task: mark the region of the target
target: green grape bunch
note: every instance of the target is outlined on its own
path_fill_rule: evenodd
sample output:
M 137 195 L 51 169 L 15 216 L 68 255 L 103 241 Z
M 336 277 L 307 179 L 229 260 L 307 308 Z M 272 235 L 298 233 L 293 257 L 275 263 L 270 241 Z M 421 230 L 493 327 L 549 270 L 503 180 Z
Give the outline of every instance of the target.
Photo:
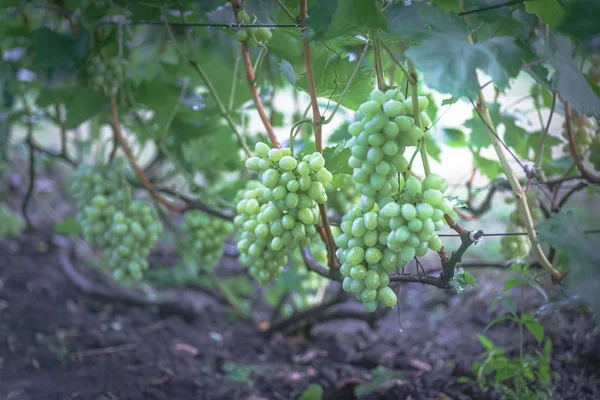
M 108 233 L 114 214 L 130 200 L 130 192 L 124 177 L 124 163 L 122 159 L 116 159 L 111 167 L 87 165 L 81 166 L 74 174 L 71 190 L 78 206 L 77 221 L 82 227 L 85 240 L 91 245 L 106 247 L 110 237 Z
M 162 225 L 155 210 L 145 202 L 138 199 L 130 202 L 126 208 L 115 213 L 108 234 L 109 239 L 105 251 L 105 259 L 112 270 L 114 279 L 120 282 L 128 282 L 140 280 L 148 269 L 147 257 L 154 246 L 163 230 Z
M 437 174 L 431 174 L 422 181 L 411 175 L 400 185 L 401 190 L 395 199 L 389 196 L 379 201 L 379 211 L 374 208 L 366 213 L 361 205 L 356 205 L 343 217 L 341 227 L 343 233 L 336 238 L 336 243 L 339 247 L 338 258 L 342 264 L 339 271 L 345 276 L 342 289 L 356 294 L 370 312 L 375 311 L 380 303 L 392 308 L 397 302 L 396 294 L 388 287 L 390 274 L 397 268 L 402 268 L 416 256 L 424 256 L 429 249 L 439 251 L 443 245 L 436 233 L 445 225 L 444 214 L 454 215 L 452 203 L 443 197 L 449 184 Z
M 24 230 L 26 225 L 22 217 L 11 210 L 3 201 L 0 205 L 0 221 L 3 221 L 0 225 L 0 237 L 15 237 L 21 234 Z
M 397 177 L 399 173 L 406 172 L 409 164 L 407 159 L 403 155 L 406 146 L 416 146 L 424 135 L 421 127 L 416 125 L 413 116 L 413 108 L 412 99 L 405 99 L 401 92 L 395 89 L 391 89 L 384 93 L 379 90 L 371 91 L 370 100 L 360 105 L 359 109 L 355 114 L 355 121 L 349 126 L 348 131 L 352 137 L 346 144 L 351 153 L 348 163 L 353 169 L 353 177 L 358 191 L 369 200 L 364 201 L 373 204 L 383 198 L 398 193 L 399 189 Z M 428 98 L 420 95 L 418 102 L 420 117 L 424 124 L 430 125 L 430 121 L 424 111 L 428 105 Z
M 501 246 L 501 252 L 504 257 L 510 260 L 517 259 L 522 259 L 528 256 L 531 249 L 531 243 L 528 237 L 522 233 L 526 233 L 526 229 L 520 225 L 512 224 L 507 231 L 509 233 L 519 233 L 523 235 L 507 235 L 502 237 L 500 242 Z
M 218 263 L 221 258 L 226 240 L 233 232 L 233 225 L 229 222 L 212 216 L 200 210 L 195 210 L 186 213 L 182 224 L 179 229 L 180 235 L 180 250 L 183 258 L 187 263 L 198 267 L 206 271 L 210 272 L 214 271 Z
M 257 44 L 263 44 L 268 42 L 272 37 L 272 33 L 269 28 L 265 27 L 250 27 L 248 28 L 242 28 L 238 29 L 236 36 L 237 40 L 241 42 L 245 42 L 251 39 Z M 241 25 L 248 25 L 253 23 L 257 20 L 256 16 L 250 14 L 244 10 L 242 10 L 237 13 L 238 20 Z
M 97 55 L 92 57 L 87 65 L 86 70 L 87 74 L 91 77 L 92 86 L 97 90 L 101 91 L 106 97 L 112 97 L 116 95 L 118 91 L 123 85 L 126 79 L 127 73 L 128 62 L 125 58 L 117 57 L 105 61 L 101 56 Z
M 286 252 L 300 246 L 307 246 L 317 233 L 315 226 L 319 220 L 318 205 L 327 202 L 325 187 L 332 181 L 332 175 L 325 167 L 325 161 L 321 154 L 316 152 L 299 158 L 292 157 L 290 148 L 280 149 L 272 148 L 260 141 L 255 147 L 256 155 L 246 160 L 246 167 L 258 173 L 263 188 L 247 189 L 243 199 L 237 203 L 237 215 L 233 224 L 243 232 L 238 243 L 241 263 L 249 268 L 251 274 L 264 283 L 280 275 L 283 266 L 287 263 Z
M 578 154 L 582 155 L 589 149 L 591 144 L 598 138 L 598 125 L 595 118 L 573 113 L 572 122 L 572 126 L 574 137 L 575 148 Z M 568 133 L 566 127 L 566 120 L 563 124 L 563 131 L 562 135 L 568 142 Z M 568 143 L 563 150 L 566 152 L 570 152 Z

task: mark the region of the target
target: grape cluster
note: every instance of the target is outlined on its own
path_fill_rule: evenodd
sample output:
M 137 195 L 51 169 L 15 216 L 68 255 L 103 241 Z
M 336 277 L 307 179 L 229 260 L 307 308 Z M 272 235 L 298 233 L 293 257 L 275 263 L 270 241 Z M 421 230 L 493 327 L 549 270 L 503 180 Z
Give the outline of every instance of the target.
M 501 247 L 501 252 L 507 259 L 518 259 L 526 257 L 529 253 L 531 249 L 531 243 L 527 235 L 508 235 L 502 237 L 500 241 Z M 526 231 L 524 227 L 512 224 L 507 230 L 508 233 L 525 233 Z
M 574 142 L 577 153 L 581 155 L 585 153 L 592 143 L 597 139 L 598 133 L 598 127 L 595 118 L 573 113 L 572 122 L 572 126 L 574 137 Z M 568 141 L 568 135 L 565 122 L 563 125 L 563 132 L 562 136 Z M 569 147 L 567 143 L 564 148 L 564 152 L 569 152 Z
M 105 257 L 109 266 L 113 271 L 113 278 L 120 282 L 136 281 L 142 279 L 143 273 L 147 271 L 149 266 L 146 258 L 162 232 L 162 226 L 155 210 L 148 203 L 138 200 L 132 200 L 124 210 L 115 212 L 108 234 L 108 243 L 105 249 Z
M 11 209 L 3 202 L 0 205 L 0 221 L 3 221 L 0 225 L 0 237 L 14 237 L 19 235 L 23 232 L 25 228 L 25 224 L 22 218 L 17 214 L 13 213 Z
M 600 83 L 600 55 L 596 54 L 596 55 L 589 56 L 588 59 L 591 63 L 592 64 L 588 72 L 590 79 L 596 83 Z
M 94 88 L 100 91 L 107 96 L 115 96 L 118 90 L 123 84 L 125 82 L 127 70 L 128 62 L 125 58 L 112 58 L 107 61 L 103 60 L 101 56 L 95 56 L 90 59 L 90 61 L 87 67 L 87 73 L 92 79 L 92 84 Z
M 247 28 L 238 29 L 236 37 L 239 42 L 246 41 L 250 39 L 257 43 L 265 43 L 269 41 L 272 37 L 272 32 L 266 27 L 251 27 Z M 238 12 L 238 20 L 240 24 L 247 25 L 251 24 L 251 21 L 256 21 L 256 16 L 252 16 L 246 11 L 243 10 Z
M 264 283 L 280 275 L 281 269 L 287 262 L 286 251 L 298 246 L 306 246 L 317 233 L 315 226 L 319 219 L 318 204 L 324 204 L 327 200 L 327 195 L 324 187 L 332 181 L 332 174 L 324 167 L 325 161 L 320 153 L 307 154 L 300 159 L 291 156 L 291 149 L 271 149 L 264 142 L 258 142 L 255 147 L 256 156 L 250 157 L 246 162 L 246 167 L 259 173 L 259 177 L 262 187 L 248 188 L 236 208 L 238 214 L 234 220 L 234 225 L 243 231 L 238 242 L 238 249 L 241 253 L 240 262 L 249 268 L 250 274 Z
M 124 163 L 122 159 L 116 159 L 110 168 L 102 166 L 83 165 L 75 173 L 71 189 L 78 207 L 77 220 L 82 227 L 85 240 L 91 245 L 106 247 L 110 238 L 108 233 L 115 213 L 129 201 L 130 195 L 129 189 L 124 178 Z
M 342 214 L 346 213 L 350 209 L 351 205 L 357 203 L 360 198 L 360 194 L 356 189 L 354 179 L 349 175 L 341 175 L 341 182 L 337 183 L 337 188 L 332 184 L 326 185 L 326 191 L 328 198 L 328 205 L 330 209 Z
M 222 255 L 225 242 L 229 236 L 233 233 L 233 228 L 232 224 L 224 220 L 211 216 L 204 212 L 196 210 L 186 213 L 183 222 L 180 227 L 180 235 L 181 241 L 180 246 L 182 255 L 185 261 L 189 264 L 197 266 L 207 271 L 214 271 Z
M 406 172 L 409 163 L 403 155 L 406 146 L 416 146 L 423 135 L 422 129 L 414 123 L 412 99 L 405 99 L 401 92 L 395 89 L 390 89 L 385 94 L 379 90 L 371 91 L 370 100 L 360 105 L 359 109 L 355 114 L 355 122 L 350 125 L 348 131 L 352 137 L 346 145 L 352 151 L 348 163 L 353 169 L 353 177 L 359 192 L 368 199 L 369 204 L 378 202 L 383 198 L 398 193 L 399 187 L 397 178 L 399 172 Z M 424 111 L 428 105 L 428 97 L 420 96 L 418 101 L 419 105 L 420 117 L 426 125 L 431 123 Z
M 132 200 L 129 186 L 124 179 L 124 161 L 118 158 L 109 167 L 86 165 L 80 167 L 75 174 L 72 186 L 72 191 L 78 206 L 77 220 L 82 228 L 85 239 L 89 244 L 101 247 L 105 250 L 105 259 L 108 266 L 113 272 L 113 276 L 116 280 L 124 283 L 141 279 L 148 268 L 146 258 L 162 231 L 162 226 L 154 209 L 143 201 Z

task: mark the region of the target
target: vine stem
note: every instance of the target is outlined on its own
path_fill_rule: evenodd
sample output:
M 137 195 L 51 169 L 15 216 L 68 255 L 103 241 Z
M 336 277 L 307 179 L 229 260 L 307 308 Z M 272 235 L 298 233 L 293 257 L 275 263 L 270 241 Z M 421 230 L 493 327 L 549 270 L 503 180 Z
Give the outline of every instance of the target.
M 593 183 L 600 183 L 600 177 L 592 173 L 586 169 L 582 159 L 580 155 L 579 155 L 575 146 L 575 140 L 573 128 L 572 117 L 572 111 L 569 103 L 565 101 L 564 103 L 566 127 L 568 136 L 569 149 L 572 156 L 574 160 L 575 164 L 579 170 L 583 178 Z
M 414 76 L 410 73 L 409 72 L 407 68 L 395 57 L 391 49 L 383 41 L 379 43 L 381 44 L 381 45 L 388 54 L 394 63 L 397 65 L 408 80 L 409 83 L 416 83 Z
M 379 90 L 385 90 L 385 79 L 383 75 L 383 71 L 380 50 L 380 42 L 378 37 L 374 31 L 372 32 L 374 52 L 375 70 L 377 78 L 377 85 Z
M 236 136 L 240 145 L 245 153 L 247 157 L 251 157 L 252 153 L 248 147 L 244 138 L 237 129 L 237 128 L 234 122 L 221 99 L 212 82 L 202 67 L 198 63 L 196 60 L 186 57 L 182 50 L 177 46 L 180 54 L 183 59 L 187 59 L 188 64 L 199 74 L 209 92 L 213 98 L 218 108 L 220 114 L 227 122 L 230 128 Z M 165 22 L 165 28 L 171 40 L 176 43 L 176 39 L 169 24 L 165 15 L 163 13 L 163 18 Z
M 422 129 L 423 129 L 421 122 L 420 115 L 418 93 L 418 78 L 415 67 L 412 61 L 408 60 L 409 75 L 410 75 L 409 81 L 411 88 L 411 94 L 413 113 L 413 117 L 415 125 Z M 427 132 L 423 131 L 422 143 L 420 147 L 420 153 L 424 169 L 425 176 L 429 176 L 431 173 L 431 169 L 427 152 L 426 143 L 426 138 Z
M 561 274 L 552 265 L 545 255 L 538 241 L 533 221 L 525 193 L 515 173 L 511 167 L 493 127 L 494 125 L 482 92 L 480 89 L 478 96 L 476 110 L 488 129 L 489 138 L 492 143 L 510 184 L 514 196 L 518 206 L 524 214 L 525 226 L 529 239 L 531 243 L 534 256 L 551 276 L 553 283 L 559 283 L 561 279 Z
M 316 151 L 322 154 L 323 150 L 322 135 L 322 119 L 319 108 L 316 92 L 310 54 L 310 45 L 305 27 L 301 27 L 303 35 L 303 43 L 304 57 L 308 86 L 311 100 L 315 138 Z M 335 245 L 328 217 L 326 204 L 320 204 L 319 207 L 325 235 L 325 244 L 327 248 L 328 258 L 328 265 L 333 269 L 339 269 L 339 264 L 335 254 Z M 300 23 L 303 23 L 307 15 L 307 0 L 300 0 Z

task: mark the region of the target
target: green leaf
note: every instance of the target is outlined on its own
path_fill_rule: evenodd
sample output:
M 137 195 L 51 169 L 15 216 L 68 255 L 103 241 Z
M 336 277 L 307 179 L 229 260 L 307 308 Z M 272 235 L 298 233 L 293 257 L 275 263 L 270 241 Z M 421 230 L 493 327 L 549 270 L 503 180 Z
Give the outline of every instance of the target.
M 600 114 L 600 99 L 589 85 L 587 80 L 580 69 L 576 61 L 572 58 L 573 48 L 573 44 L 568 37 L 554 33 L 549 27 L 548 32 L 544 35 L 540 35 L 537 40 L 533 42 L 533 48 L 541 59 L 551 65 L 555 70 L 551 80 L 553 88 L 558 92 L 563 100 L 569 102 L 572 108 L 582 114 L 591 115 L 596 115 Z
M 70 236 L 79 234 L 83 231 L 81 226 L 77 221 L 75 216 L 70 216 L 55 224 L 54 229 L 55 233 L 59 235 Z
M 458 39 L 441 34 L 437 34 L 426 39 L 417 47 L 412 47 L 405 53 L 424 74 L 425 83 L 430 87 L 442 93 L 449 93 L 457 97 L 473 97 L 477 95 L 480 87 L 475 72 L 477 68 L 492 77 L 495 86 L 502 90 L 508 88 L 510 78 L 517 76 L 522 66 L 525 53 L 512 37 L 495 37 L 481 43 L 471 44 L 463 39 Z
M 433 138 L 431 134 L 427 134 L 429 135 L 426 135 L 425 143 L 427 152 L 433 159 L 439 162 L 441 162 L 440 156 L 442 152 L 441 148 L 438 145 L 435 139 Z
M 476 334 L 476 336 L 484 348 L 489 351 L 493 349 L 494 346 L 493 343 L 490 339 L 485 336 L 480 334 Z
M 356 61 L 350 61 L 348 56 L 340 58 L 338 54 L 332 52 L 322 45 L 313 44 L 311 47 L 311 53 L 313 72 L 315 79 L 315 90 L 318 98 L 331 98 L 332 101 L 338 101 L 340 96 L 348 82 L 351 75 L 356 65 Z M 359 69 L 350 86 L 341 104 L 346 107 L 355 110 L 362 104 L 369 95 L 373 88 L 374 72 L 372 68 L 363 67 Z M 308 93 L 308 84 L 305 72 L 296 82 L 296 87 Z
M 595 195 L 600 195 L 600 185 L 598 184 L 596 184 L 588 183 L 588 187 L 587 185 L 588 190 L 588 194 L 592 195 L 597 194 Z
M 464 122 L 464 126 L 470 130 L 469 139 L 469 146 L 479 149 L 481 148 L 485 148 L 491 145 L 487 127 L 475 112 L 472 118 Z
M 525 2 L 525 10 L 529 13 L 537 15 L 542 21 L 542 22 L 555 28 L 557 27 L 566 13 L 565 10 L 558 0 L 535 0 Z
M 405 375 L 402 371 L 398 371 L 392 370 L 380 365 L 376 368 L 370 371 L 372 376 L 372 382 L 368 384 L 356 386 L 354 389 L 354 396 L 359 397 L 364 396 L 370 393 L 376 392 L 383 384 L 392 380 L 401 380 L 405 379 Z
M 498 323 L 508 320 L 512 320 L 512 316 L 510 315 L 505 315 L 496 318 L 490 322 L 485 326 L 484 331 L 485 332 Z
M 297 80 L 297 77 L 293 67 L 290 62 L 286 60 L 282 60 L 279 65 L 279 68 L 281 72 L 288 81 L 294 86 Z
M 408 39 L 417 40 L 429 37 L 440 33 L 450 37 L 463 39 L 468 36 L 469 30 L 466 24 L 461 20 L 459 16 L 453 13 L 448 13 L 439 7 L 432 5 L 419 2 L 414 2 L 409 6 L 402 4 L 404 2 L 397 2 L 386 10 L 386 14 L 388 23 L 388 35 L 393 38 L 405 40 Z
M 589 45 L 591 51 L 596 51 L 600 50 L 600 46 L 597 42 L 598 28 L 600 25 L 600 3 L 596 0 L 579 0 L 568 2 L 566 9 L 566 15 L 561 21 L 558 30 L 572 36 Z
M 34 41 L 35 51 L 34 62 L 37 67 L 43 69 L 62 67 L 76 67 L 82 65 L 88 54 L 88 38 L 87 31 L 82 30 L 79 36 L 75 38 L 60 34 L 45 27 L 36 29 Z
M 461 130 L 456 128 L 443 128 L 443 138 L 444 142 L 447 146 L 455 148 L 466 147 L 467 145 L 466 137 L 465 133 Z
M 74 129 L 91 118 L 101 113 L 107 113 L 108 103 L 105 97 L 97 91 L 81 86 L 77 86 L 68 89 L 58 90 L 58 95 L 61 103 L 65 105 L 67 111 L 64 124 L 66 129 Z M 47 102 L 48 100 L 47 97 L 41 99 Z M 48 96 L 48 91 L 45 95 Z
M 321 385 L 317 384 L 310 384 L 302 393 L 299 398 L 299 400 L 322 400 L 323 396 L 323 389 Z
M 441 106 L 450 105 L 457 103 L 460 99 L 459 97 L 455 97 L 453 96 L 447 99 L 442 100 Z
M 542 325 L 535 321 L 531 321 L 526 323 L 525 326 L 533 335 L 536 339 L 539 345 L 541 343 L 544 337 L 544 329 Z
M 506 280 L 504 284 L 504 292 L 507 292 L 516 287 L 520 285 L 522 282 L 521 280 L 513 279 L 509 279 L 511 280 Z
M 386 21 L 383 17 L 380 9 L 375 0 L 331 0 L 327 1 L 314 2 L 308 9 L 308 17 L 305 24 L 314 31 L 313 40 L 320 41 L 339 37 L 350 33 L 365 32 L 369 30 L 376 30 L 385 29 L 387 25 Z
M 505 127 L 504 138 L 505 144 L 510 147 L 521 157 L 526 159 L 529 155 L 528 135 L 529 137 L 529 132 L 516 124 L 517 119 L 512 115 L 504 113 L 501 120 Z
M 344 121 L 341 125 L 337 127 L 335 131 L 330 135 L 328 139 L 328 143 L 333 144 L 337 144 L 342 142 L 351 138 L 351 136 L 348 131 L 348 127 L 351 123 L 347 121 Z
M 325 159 L 325 167 L 333 174 L 352 174 L 352 168 L 348 165 L 348 161 L 351 154 L 350 149 L 346 148 L 344 142 L 335 146 L 326 147 L 323 151 L 323 155 Z
M 500 163 L 496 161 L 490 160 L 479 155 L 473 152 L 473 162 L 474 166 L 478 168 L 482 174 L 489 178 L 487 179 L 493 180 L 497 178 L 502 172 L 503 174 L 503 169 Z

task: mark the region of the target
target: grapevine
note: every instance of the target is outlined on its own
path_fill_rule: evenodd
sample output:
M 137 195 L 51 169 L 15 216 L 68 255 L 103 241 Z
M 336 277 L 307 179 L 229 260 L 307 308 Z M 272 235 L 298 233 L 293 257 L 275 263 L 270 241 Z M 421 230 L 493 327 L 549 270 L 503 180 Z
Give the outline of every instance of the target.
M 91 80 L 92 86 L 96 89 L 102 92 L 105 96 L 112 97 L 116 95 L 118 90 L 123 84 L 125 82 L 128 64 L 128 61 L 124 58 L 113 58 L 107 61 L 105 61 L 102 57 L 97 55 L 92 57 L 88 63 L 86 71 Z
M 528 256 L 531 249 L 531 242 L 526 235 L 508 235 L 502 237 L 500 241 L 501 245 L 501 253 L 508 259 L 522 259 Z M 516 207 L 509 216 L 510 223 L 508 229 L 508 233 L 526 233 L 526 224 L 524 212 L 520 207 Z M 537 199 L 539 195 L 538 191 L 532 190 L 527 194 L 527 202 L 533 221 L 536 222 L 542 218 L 542 212 L 539 206 Z M 506 201 L 513 202 L 512 198 Z

